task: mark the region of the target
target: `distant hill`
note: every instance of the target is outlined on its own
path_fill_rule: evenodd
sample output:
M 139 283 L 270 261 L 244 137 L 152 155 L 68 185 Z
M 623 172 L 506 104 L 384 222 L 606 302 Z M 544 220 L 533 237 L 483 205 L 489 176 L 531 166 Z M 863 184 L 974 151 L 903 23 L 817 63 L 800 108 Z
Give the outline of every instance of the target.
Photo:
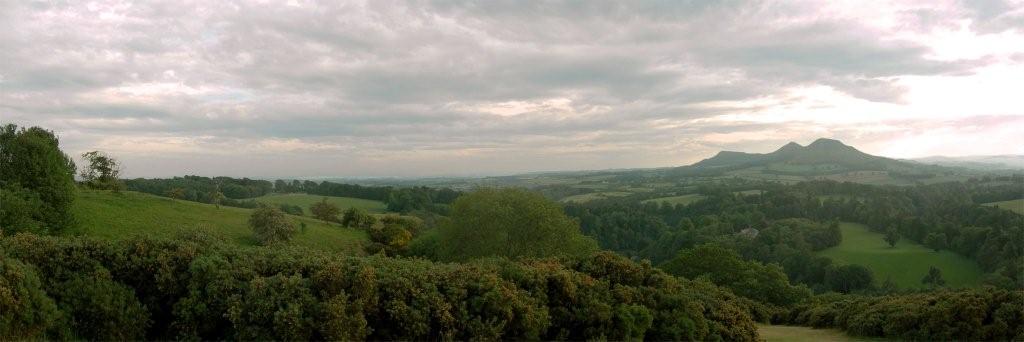
M 1024 155 L 994 155 L 992 156 L 969 156 L 955 157 L 935 156 L 913 159 L 912 160 L 919 163 L 951 167 L 960 167 L 981 170 L 1019 170 L 1024 169 Z
M 838 140 L 821 138 L 806 146 L 791 142 L 770 153 L 751 153 L 731 151 L 722 151 L 714 156 L 691 165 L 677 168 L 674 173 L 684 176 L 727 176 L 788 182 L 794 182 L 812 179 L 828 179 L 864 183 L 887 184 L 907 184 L 954 175 L 955 170 L 944 167 L 871 155 L 863 152 Z

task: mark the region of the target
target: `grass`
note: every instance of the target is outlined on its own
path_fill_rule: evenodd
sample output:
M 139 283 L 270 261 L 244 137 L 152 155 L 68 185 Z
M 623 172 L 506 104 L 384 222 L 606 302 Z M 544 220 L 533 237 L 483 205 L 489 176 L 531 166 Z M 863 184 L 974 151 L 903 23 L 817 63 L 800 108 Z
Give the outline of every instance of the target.
M 983 272 L 976 263 L 964 257 L 945 250 L 938 252 L 903 238 L 892 248 L 883 239 L 883 234 L 872 232 L 864 225 L 844 222 L 840 226 L 842 233 L 842 243 L 838 246 L 823 250 L 818 254 L 831 258 L 836 264 L 858 264 L 870 268 L 875 276 L 876 282 L 880 284 L 889 278 L 901 288 L 920 288 L 925 286 L 920 282 L 932 265 L 939 268 L 948 287 L 957 288 L 974 286 L 978 284 Z
M 687 205 L 705 198 L 705 196 L 698 194 L 688 194 L 677 196 L 665 197 L 650 199 L 642 201 L 642 203 L 656 202 L 660 202 L 674 205 L 678 204 Z
M 134 192 L 124 192 L 117 194 L 106 191 L 81 190 L 75 204 L 74 210 L 80 225 L 68 233 L 118 240 L 138 235 L 156 237 L 172 237 L 183 230 L 196 229 L 206 230 L 223 237 L 228 241 L 245 246 L 257 246 L 247 222 L 252 210 L 222 206 L 218 209 L 213 205 L 172 199 Z M 366 232 L 327 224 L 310 218 L 288 215 L 293 223 L 305 222 L 307 226 L 306 231 L 299 233 L 292 242 L 293 245 L 349 254 L 362 254 L 362 242 L 367 240 Z
M 860 341 L 879 341 L 876 339 L 868 339 L 855 337 L 847 335 L 840 330 L 832 329 L 818 329 L 806 327 L 776 325 L 758 324 L 758 331 L 762 338 L 767 342 L 818 342 L 816 341 L 827 342 Z
M 569 196 L 561 199 L 560 202 L 573 202 L 582 203 L 600 199 L 604 199 L 612 197 L 617 197 L 626 196 L 631 194 L 630 192 L 614 191 L 608 192 L 598 192 Z
M 1017 200 L 1012 200 L 996 202 L 986 203 L 982 205 L 989 206 L 993 206 L 1013 211 L 1020 214 L 1024 214 L 1024 199 L 1015 199 Z
M 334 204 L 343 210 L 354 207 L 361 208 L 374 213 L 383 213 L 386 209 L 384 202 L 357 198 L 341 197 L 324 196 L 304 194 L 270 194 L 256 198 L 257 201 L 270 204 L 284 204 L 297 205 L 301 207 L 306 215 L 310 215 L 309 207 L 313 204 L 320 201 L 326 197 L 329 202 Z

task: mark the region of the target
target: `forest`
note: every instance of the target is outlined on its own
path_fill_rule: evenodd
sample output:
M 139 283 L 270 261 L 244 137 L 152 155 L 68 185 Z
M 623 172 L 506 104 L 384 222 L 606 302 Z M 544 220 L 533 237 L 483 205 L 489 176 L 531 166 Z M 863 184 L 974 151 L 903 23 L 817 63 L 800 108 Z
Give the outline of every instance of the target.
M 716 181 L 695 188 L 700 199 L 684 204 L 639 201 L 632 197 L 604 198 L 582 203 L 553 201 L 542 191 L 518 187 L 481 187 L 461 192 L 446 188 L 373 186 L 324 182 L 189 176 L 166 179 L 119 179 L 114 158 L 101 153 L 80 171 L 50 130 L 6 125 L 0 135 L 0 311 L 0 339 L 177 340 L 468 340 L 759 340 L 758 323 L 841 329 L 850 335 L 908 340 L 1024 340 L 1024 215 L 980 204 L 1024 193 L 1024 183 L 1018 176 L 910 186 L 883 186 L 818 180 L 793 184 Z M 72 206 L 84 190 L 114 192 L 133 191 L 165 196 L 166 201 L 206 202 L 215 213 L 229 203 L 252 203 L 246 223 L 252 230 L 253 247 L 228 240 L 213 227 L 183 230 L 171 237 L 136 236 L 113 240 L 71 233 L 79 223 Z M 960 288 L 946 287 L 941 267 L 932 267 L 919 288 L 900 288 L 863 265 L 840 263 L 818 253 L 841 244 L 845 222 L 862 223 L 892 246 L 903 240 L 954 253 L 975 262 L 985 273 L 980 285 Z M 303 208 L 291 212 L 255 200 L 270 193 L 295 193 L 384 201 L 388 212 L 373 214 L 357 208 L 341 208 L 325 199 L 310 206 L 312 217 L 331 229 L 350 230 L 366 237 L 360 252 L 342 253 L 295 245 L 292 241 L 307 228 Z M 92 178 L 75 180 L 77 170 Z

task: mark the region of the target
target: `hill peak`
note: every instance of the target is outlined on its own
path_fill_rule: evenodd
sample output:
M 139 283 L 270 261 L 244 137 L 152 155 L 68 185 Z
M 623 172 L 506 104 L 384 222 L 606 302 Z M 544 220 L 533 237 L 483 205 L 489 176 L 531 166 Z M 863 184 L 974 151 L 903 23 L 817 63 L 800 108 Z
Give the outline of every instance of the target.
M 850 145 L 847 145 L 838 140 L 826 138 L 820 138 L 808 145 L 808 147 L 825 146 L 844 146 L 848 147 Z

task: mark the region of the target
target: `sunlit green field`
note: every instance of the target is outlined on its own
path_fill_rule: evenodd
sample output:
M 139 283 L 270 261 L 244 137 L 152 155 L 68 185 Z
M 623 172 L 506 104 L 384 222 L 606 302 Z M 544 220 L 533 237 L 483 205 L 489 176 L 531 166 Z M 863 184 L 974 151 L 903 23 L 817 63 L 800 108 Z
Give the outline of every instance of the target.
M 257 201 L 270 204 L 286 204 L 297 205 L 303 208 L 305 214 L 310 215 L 309 207 L 313 204 L 327 198 L 328 202 L 336 205 L 343 210 L 353 207 L 365 209 L 370 212 L 384 212 L 387 206 L 381 201 L 344 197 L 323 196 L 304 194 L 270 194 L 256 198 Z
M 833 342 L 856 341 L 881 341 L 878 339 L 868 339 L 855 337 L 847 335 L 841 331 L 833 329 L 817 329 L 806 327 L 758 324 L 758 330 L 760 335 L 767 342 Z
M 125 239 L 136 235 L 158 237 L 173 237 L 183 230 L 198 229 L 209 231 L 239 245 L 255 246 L 256 242 L 246 222 L 253 210 L 221 206 L 218 210 L 214 205 L 172 199 L 134 192 L 123 192 L 118 194 L 106 191 L 81 190 L 73 208 L 80 225 L 67 233 L 114 239 Z M 305 232 L 300 232 L 293 241 L 294 245 L 353 254 L 362 254 L 361 244 L 367 240 L 366 232 L 323 223 L 308 217 L 289 216 L 293 223 L 305 222 L 307 227 Z
M 996 202 L 986 203 L 982 205 L 989 206 L 993 206 L 1009 210 L 1016 212 L 1020 214 L 1024 214 L 1024 199 L 1018 199 L 1014 200 Z
M 902 239 L 892 248 L 883 240 L 883 234 L 872 232 L 864 225 L 844 222 L 841 226 L 842 234 L 842 243 L 838 246 L 821 251 L 820 255 L 832 258 L 838 264 L 860 264 L 872 270 L 879 285 L 889 278 L 901 288 L 916 288 L 925 287 L 920 281 L 927 273 L 931 265 L 940 269 L 948 287 L 968 287 L 977 285 L 983 273 L 977 264 L 971 260 L 946 250 L 937 252 L 906 239 Z
M 705 196 L 698 194 L 689 194 L 685 195 L 666 197 L 644 200 L 643 203 L 656 202 L 661 202 L 666 204 L 670 204 L 674 205 L 679 204 L 687 205 L 705 198 Z

